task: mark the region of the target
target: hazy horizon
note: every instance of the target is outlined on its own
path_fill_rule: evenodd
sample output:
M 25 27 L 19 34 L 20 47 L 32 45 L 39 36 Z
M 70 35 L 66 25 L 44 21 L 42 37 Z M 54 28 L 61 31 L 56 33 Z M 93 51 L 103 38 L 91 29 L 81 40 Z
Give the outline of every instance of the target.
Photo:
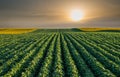
M 116 0 L 0 0 L 0 28 L 65 28 L 88 27 L 116 27 L 120 27 L 120 5 L 120 1 Z M 69 15 L 72 9 L 73 11 L 74 9 L 78 9 L 82 11 L 84 13 L 84 17 L 79 21 L 75 22 L 71 20 Z

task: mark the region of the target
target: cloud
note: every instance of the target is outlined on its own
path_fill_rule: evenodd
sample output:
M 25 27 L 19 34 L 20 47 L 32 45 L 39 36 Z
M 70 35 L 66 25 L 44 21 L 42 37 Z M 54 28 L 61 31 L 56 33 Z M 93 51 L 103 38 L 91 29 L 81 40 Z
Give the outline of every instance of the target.
M 64 27 L 66 24 L 68 16 L 70 10 L 75 8 L 82 9 L 85 13 L 86 20 L 85 21 L 86 23 L 82 22 L 87 25 L 95 25 L 98 27 L 102 27 L 106 26 L 106 27 L 110 26 L 114 27 L 118 27 L 120 23 L 120 5 L 120 0 L 0 0 L 0 27 L 32 27 L 34 25 L 40 25 L 35 27 L 45 26 L 42 25 L 47 25 L 44 27 L 49 27 L 53 25 L 57 27 Z M 75 27 L 79 26 L 79 24 L 69 22 L 68 25 Z M 60 24 L 59 25 L 55 25 L 58 24 Z M 60 26 L 61 23 L 62 26 Z M 87 27 L 85 25 L 83 26 Z M 19 26 L 22 25 L 24 26 Z M 74 26 L 75 25 L 77 26 Z

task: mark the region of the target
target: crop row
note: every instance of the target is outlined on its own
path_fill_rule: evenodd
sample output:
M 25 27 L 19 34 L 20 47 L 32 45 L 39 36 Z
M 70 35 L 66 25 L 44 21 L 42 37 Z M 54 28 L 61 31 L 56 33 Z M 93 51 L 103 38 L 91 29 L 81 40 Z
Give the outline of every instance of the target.
M 37 31 L 32 33 L 17 35 L 0 35 L 0 37 L 2 41 L 0 41 L 1 45 L 0 46 L 0 76 L 3 77 L 119 77 L 120 75 L 120 45 L 119 41 L 120 43 L 119 37 L 120 39 L 119 33 L 112 33 L 102 32 L 104 33 L 96 32 L 89 32 L 91 33 L 85 32 L 72 32 L 68 32 L 60 30 L 50 31 L 50 32 L 45 30 L 41 31 Z

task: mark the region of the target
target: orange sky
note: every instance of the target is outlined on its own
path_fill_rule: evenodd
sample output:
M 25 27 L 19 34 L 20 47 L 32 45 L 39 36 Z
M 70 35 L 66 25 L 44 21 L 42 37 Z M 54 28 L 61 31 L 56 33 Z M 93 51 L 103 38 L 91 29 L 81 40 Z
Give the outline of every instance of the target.
M 119 6 L 120 2 L 119 0 L 0 0 L 0 27 L 3 28 L 13 28 L 11 27 L 18 28 L 22 28 L 20 27 L 26 28 L 30 28 L 34 27 L 41 28 L 47 27 L 51 28 L 72 27 L 120 27 L 120 4 Z M 84 14 L 84 18 L 80 21 L 79 22 L 75 22 L 71 21 L 69 15 L 72 9 L 77 9 L 81 10 Z

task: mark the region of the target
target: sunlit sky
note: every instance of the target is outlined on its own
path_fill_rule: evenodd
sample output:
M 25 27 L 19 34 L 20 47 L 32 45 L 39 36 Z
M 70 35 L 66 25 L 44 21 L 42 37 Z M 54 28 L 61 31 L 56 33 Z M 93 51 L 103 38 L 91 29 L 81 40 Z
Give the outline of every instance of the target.
M 120 0 L 0 0 L 0 28 L 65 28 L 86 27 L 120 27 Z M 83 16 L 82 19 L 76 22 L 71 19 L 70 15 L 72 10 L 74 10 L 75 9 L 79 10 L 84 14 L 84 18 Z

